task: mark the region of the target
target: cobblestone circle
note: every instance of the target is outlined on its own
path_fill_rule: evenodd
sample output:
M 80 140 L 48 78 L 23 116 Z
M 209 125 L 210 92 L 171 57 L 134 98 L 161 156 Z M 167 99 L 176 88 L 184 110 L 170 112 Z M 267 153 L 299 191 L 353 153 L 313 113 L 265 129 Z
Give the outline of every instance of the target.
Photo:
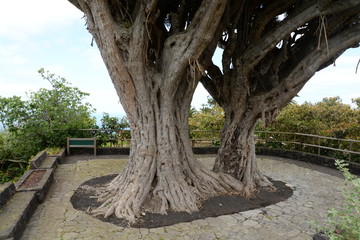
M 76 155 L 67 160 L 68 164 L 59 165 L 55 172 L 54 181 L 44 203 L 39 205 L 26 227 L 21 239 L 26 240 L 71 240 L 121 239 L 177 240 L 210 240 L 214 239 L 245 240 L 282 240 L 286 239 L 297 240 L 311 239 L 316 230 L 309 226 L 310 220 L 324 221 L 329 207 L 341 204 L 342 198 L 339 188 L 343 183 L 341 176 L 337 171 L 314 165 L 293 160 L 263 156 L 258 156 L 258 165 L 265 174 L 273 179 L 285 182 L 294 190 L 294 195 L 287 200 L 266 207 L 235 214 L 197 220 L 190 222 L 181 223 L 170 226 L 150 229 L 141 229 L 125 228 L 101 221 L 73 208 L 70 202 L 70 198 L 81 183 L 92 178 L 110 174 L 119 173 L 126 163 L 127 156 L 113 156 L 113 159 L 99 157 L 95 159 L 76 160 Z M 208 167 L 212 167 L 215 155 L 197 155 L 198 159 Z

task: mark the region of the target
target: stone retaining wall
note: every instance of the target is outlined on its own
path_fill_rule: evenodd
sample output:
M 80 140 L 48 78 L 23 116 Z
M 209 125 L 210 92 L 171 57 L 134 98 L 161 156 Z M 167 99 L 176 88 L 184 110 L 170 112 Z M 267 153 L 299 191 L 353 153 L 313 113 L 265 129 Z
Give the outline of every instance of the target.
M 335 161 L 336 159 L 324 156 L 297 151 L 286 150 L 280 149 L 273 149 L 269 148 L 257 147 L 256 150 L 256 154 L 260 155 L 273 156 L 281 157 L 286 158 L 307 162 L 318 165 L 326 167 L 335 168 L 336 170 Z M 350 165 L 348 167 L 350 172 L 353 174 L 360 176 L 360 164 L 358 163 L 349 162 L 345 161 Z
M 336 168 L 335 163 L 335 159 L 333 158 L 303 152 L 286 150 L 280 149 L 273 149 L 269 148 L 257 147 L 256 150 L 256 154 L 259 155 L 275 156 L 297 160 L 307 162 L 325 167 Z M 129 155 L 131 149 L 127 148 L 98 148 L 97 151 L 98 155 Z M 193 150 L 195 154 L 217 154 L 219 147 L 194 147 Z M 93 155 L 93 150 L 84 148 L 76 148 L 72 150 L 72 155 Z M 351 173 L 360 176 L 360 163 L 346 162 L 350 165 L 348 167 Z
M 0 185 L 0 240 L 5 239 L 11 239 L 16 240 L 20 238 L 25 226 L 39 203 L 43 202 L 52 182 L 54 173 L 54 168 L 56 168 L 58 161 L 61 161 L 65 154 L 65 149 L 62 149 L 59 154 L 52 156 L 47 155 L 46 151 L 39 152 L 30 162 L 30 166 L 31 170 L 26 171 L 15 184 L 11 183 L 7 183 Z M 32 180 L 29 178 L 34 174 Z

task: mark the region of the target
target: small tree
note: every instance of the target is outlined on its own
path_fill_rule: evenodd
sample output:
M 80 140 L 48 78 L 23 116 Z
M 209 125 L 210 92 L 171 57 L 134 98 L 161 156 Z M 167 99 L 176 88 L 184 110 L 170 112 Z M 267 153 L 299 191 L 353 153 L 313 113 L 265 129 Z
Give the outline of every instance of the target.
M 22 101 L 21 97 L 15 96 L 7 98 L 5 97 L 0 97 L 0 123 L 2 126 L 4 130 L 13 132 L 17 130 L 23 123 L 27 118 L 27 112 L 28 108 L 27 107 L 26 102 Z
M 129 124 L 127 118 L 125 117 L 120 118 L 116 117 L 110 117 L 110 115 L 109 114 L 104 112 L 102 117 L 101 119 L 102 129 L 121 130 L 128 128 L 129 128 Z
M 352 103 L 356 104 L 357 109 L 359 109 L 360 111 L 360 97 L 358 98 L 352 99 Z
M 72 131 L 83 128 L 87 128 L 95 123 L 95 119 L 91 115 L 94 111 L 90 104 L 84 101 L 89 94 L 81 91 L 76 87 L 72 87 L 70 83 L 66 81 L 66 79 L 44 71 L 44 69 L 40 69 L 39 72 L 42 78 L 51 84 L 51 89 L 46 89 L 42 88 L 35 92 L 30 92 L 28 104 L 29 109 L 28 114 L 28 118 L 22 129 L 24 134 L 28 136 L 32 136 L 39 140 L 40 148 L 51 147 L 64 146 L 66 141 L 66 137 L 72 135 Z
M 66 137 L 73 133 L 71 131 L 82 128 L 86 128 L 95 123 L 95 119 L 90 115 L 94 111 L 89 103 L 82 103 L 88 94 L 81 91 L 75 87 L 71 87 L 69 83 L 63 78 L 54 75 L 44 71 L 44 69 L 40 69 L 39 72 L 43 79 L 47 80 L 51 85 L 52 89 L 41 89 L 36 92 L 32 92 L 28 93 L 29 101 L 22 101 L 20 97 L 0 98 L 0 120 L 4 127 L 2 135 L 1 148 L 1 152 L 0 156 L 3 163 L 2 168 L 6 170 L 9 162 L 20 161 L 25 162 L 33 155 L 37 152 L 48 147 L 64 146 L 66 142 Z
M 123 131 L 125 130 L 129 130 L 129 124 L 127 118 L 125 117 L 120 118 L 116 117 L 110 117 L 110 115 L 109 114 L 104 112 L 101 121 L 102 127 L 101 125 L 102 130 L 100 132 L 96 132 L 95 136 L 97 137 L 98 143 L 99 146 L 103 145 L 109 142 L 113 144 L 118 144 L 121 139 L 130 139 L 131 137 L 129 131 Z
M 219 145 L 219 133 L 224 123 L 224 111 L 212 98 L 208 97 L 208 101 L 207 104 L 203 104 L 200 110 L 192 109 L 191 108 L 191 112 L 189 119 L 190 139 L 212 139 L 212 145 L 217 146 Z M 193 140 L 193 147 L 195 143 Z
M 360 134 L 358 127 L 358 119 L 359 111 L 356 109 L 352 109 L 350 105 L 342 103 L 339 97 L 333 98 L 325 98 L 320 102 L 312 104 L 307 102 L 303 104 L 291 104 L 282 109 L 277 117 L 275 122 L 269 126 L 269 129 L 274 131 L 293 132 L 306 133 L 338 138 L 347 138 L 356 139 Z

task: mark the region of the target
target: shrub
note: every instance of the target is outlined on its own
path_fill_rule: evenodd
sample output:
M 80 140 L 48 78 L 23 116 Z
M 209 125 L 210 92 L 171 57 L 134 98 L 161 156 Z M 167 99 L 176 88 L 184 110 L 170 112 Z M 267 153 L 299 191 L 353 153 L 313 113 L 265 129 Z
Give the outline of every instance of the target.
M 344 199 L 344 204 L 338 208 L 332 208 L 328 210 L 328 214 L 327 219 L 324 226 L 319 229 L 326 234 L 331 240 L 356 240 L 360 239 L 360 179 L 354 175 L 352 175 L 346 167 L 348 164 L 344 163 L 344 161 L 337 160 L 336 164 L 339 170 L 343 173 L 345 180 L 345 187 L 341 188 Z
M 5 98 L 0 96 L 0 123 L 3 128 L 0 133 L 0 181 L 8 181 L 22 172 L 31 156 L 44 149 L 50 147 L 56 147 L 65 146 L 67 137 L 72 136 L 77 129 L 87 128 L 95 123 L 95 119 L 90 115 L 94 110 L 89 103 L 83 102 L 89 94 L 81 91 L 62 78 L 41 69 L 38 71 L 42 78 L 50 83 L 51 89 L 42 88 L 35 92 L 28 93 L 29 101 L 23 101 L 18 97 Z

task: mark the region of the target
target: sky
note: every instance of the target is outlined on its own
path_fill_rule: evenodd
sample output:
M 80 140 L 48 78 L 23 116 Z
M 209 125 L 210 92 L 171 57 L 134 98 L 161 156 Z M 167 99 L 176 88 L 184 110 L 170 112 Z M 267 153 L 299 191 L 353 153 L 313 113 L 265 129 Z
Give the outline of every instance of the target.
M 17 1 L 9 1 L 1 0 L 0 15 L 0 97 L 20 96 L 26 101 L 26 92 L 35 91 L 41 88 L 50 88 L 50 84 L 41 78 L 37 71 L 41 68 L 65 78 L 74 86 L 85 92 L 91 94 L 86 100 L 96 109 L 97 117 L 106 112 L 113 116 L 121 116 L 125 114 L 119 102 L 118 97 L 96 46 L 91 46 L 92 36 L 87 32 L 82 13 L 66 0 L 20 0 L 21 4 Z M 350 104 L 352 98 L 360 98 L 360 66 L 359 73 L 355 74 L 357 64 L 360 58 L 360 48 L 348 50 L 336 61 L 336 66 L 331 66 L 317 73 L 305 86 L 294 100 L 299 103 L 308 102 L 316 103 L 326 97 L 340 96 L 344 103 Z M 200 84 L 194 95 L 192 105 L 198 109 L 207 102 L 208 93 Z M 220 59 L 219 55 L 215 61 Z

